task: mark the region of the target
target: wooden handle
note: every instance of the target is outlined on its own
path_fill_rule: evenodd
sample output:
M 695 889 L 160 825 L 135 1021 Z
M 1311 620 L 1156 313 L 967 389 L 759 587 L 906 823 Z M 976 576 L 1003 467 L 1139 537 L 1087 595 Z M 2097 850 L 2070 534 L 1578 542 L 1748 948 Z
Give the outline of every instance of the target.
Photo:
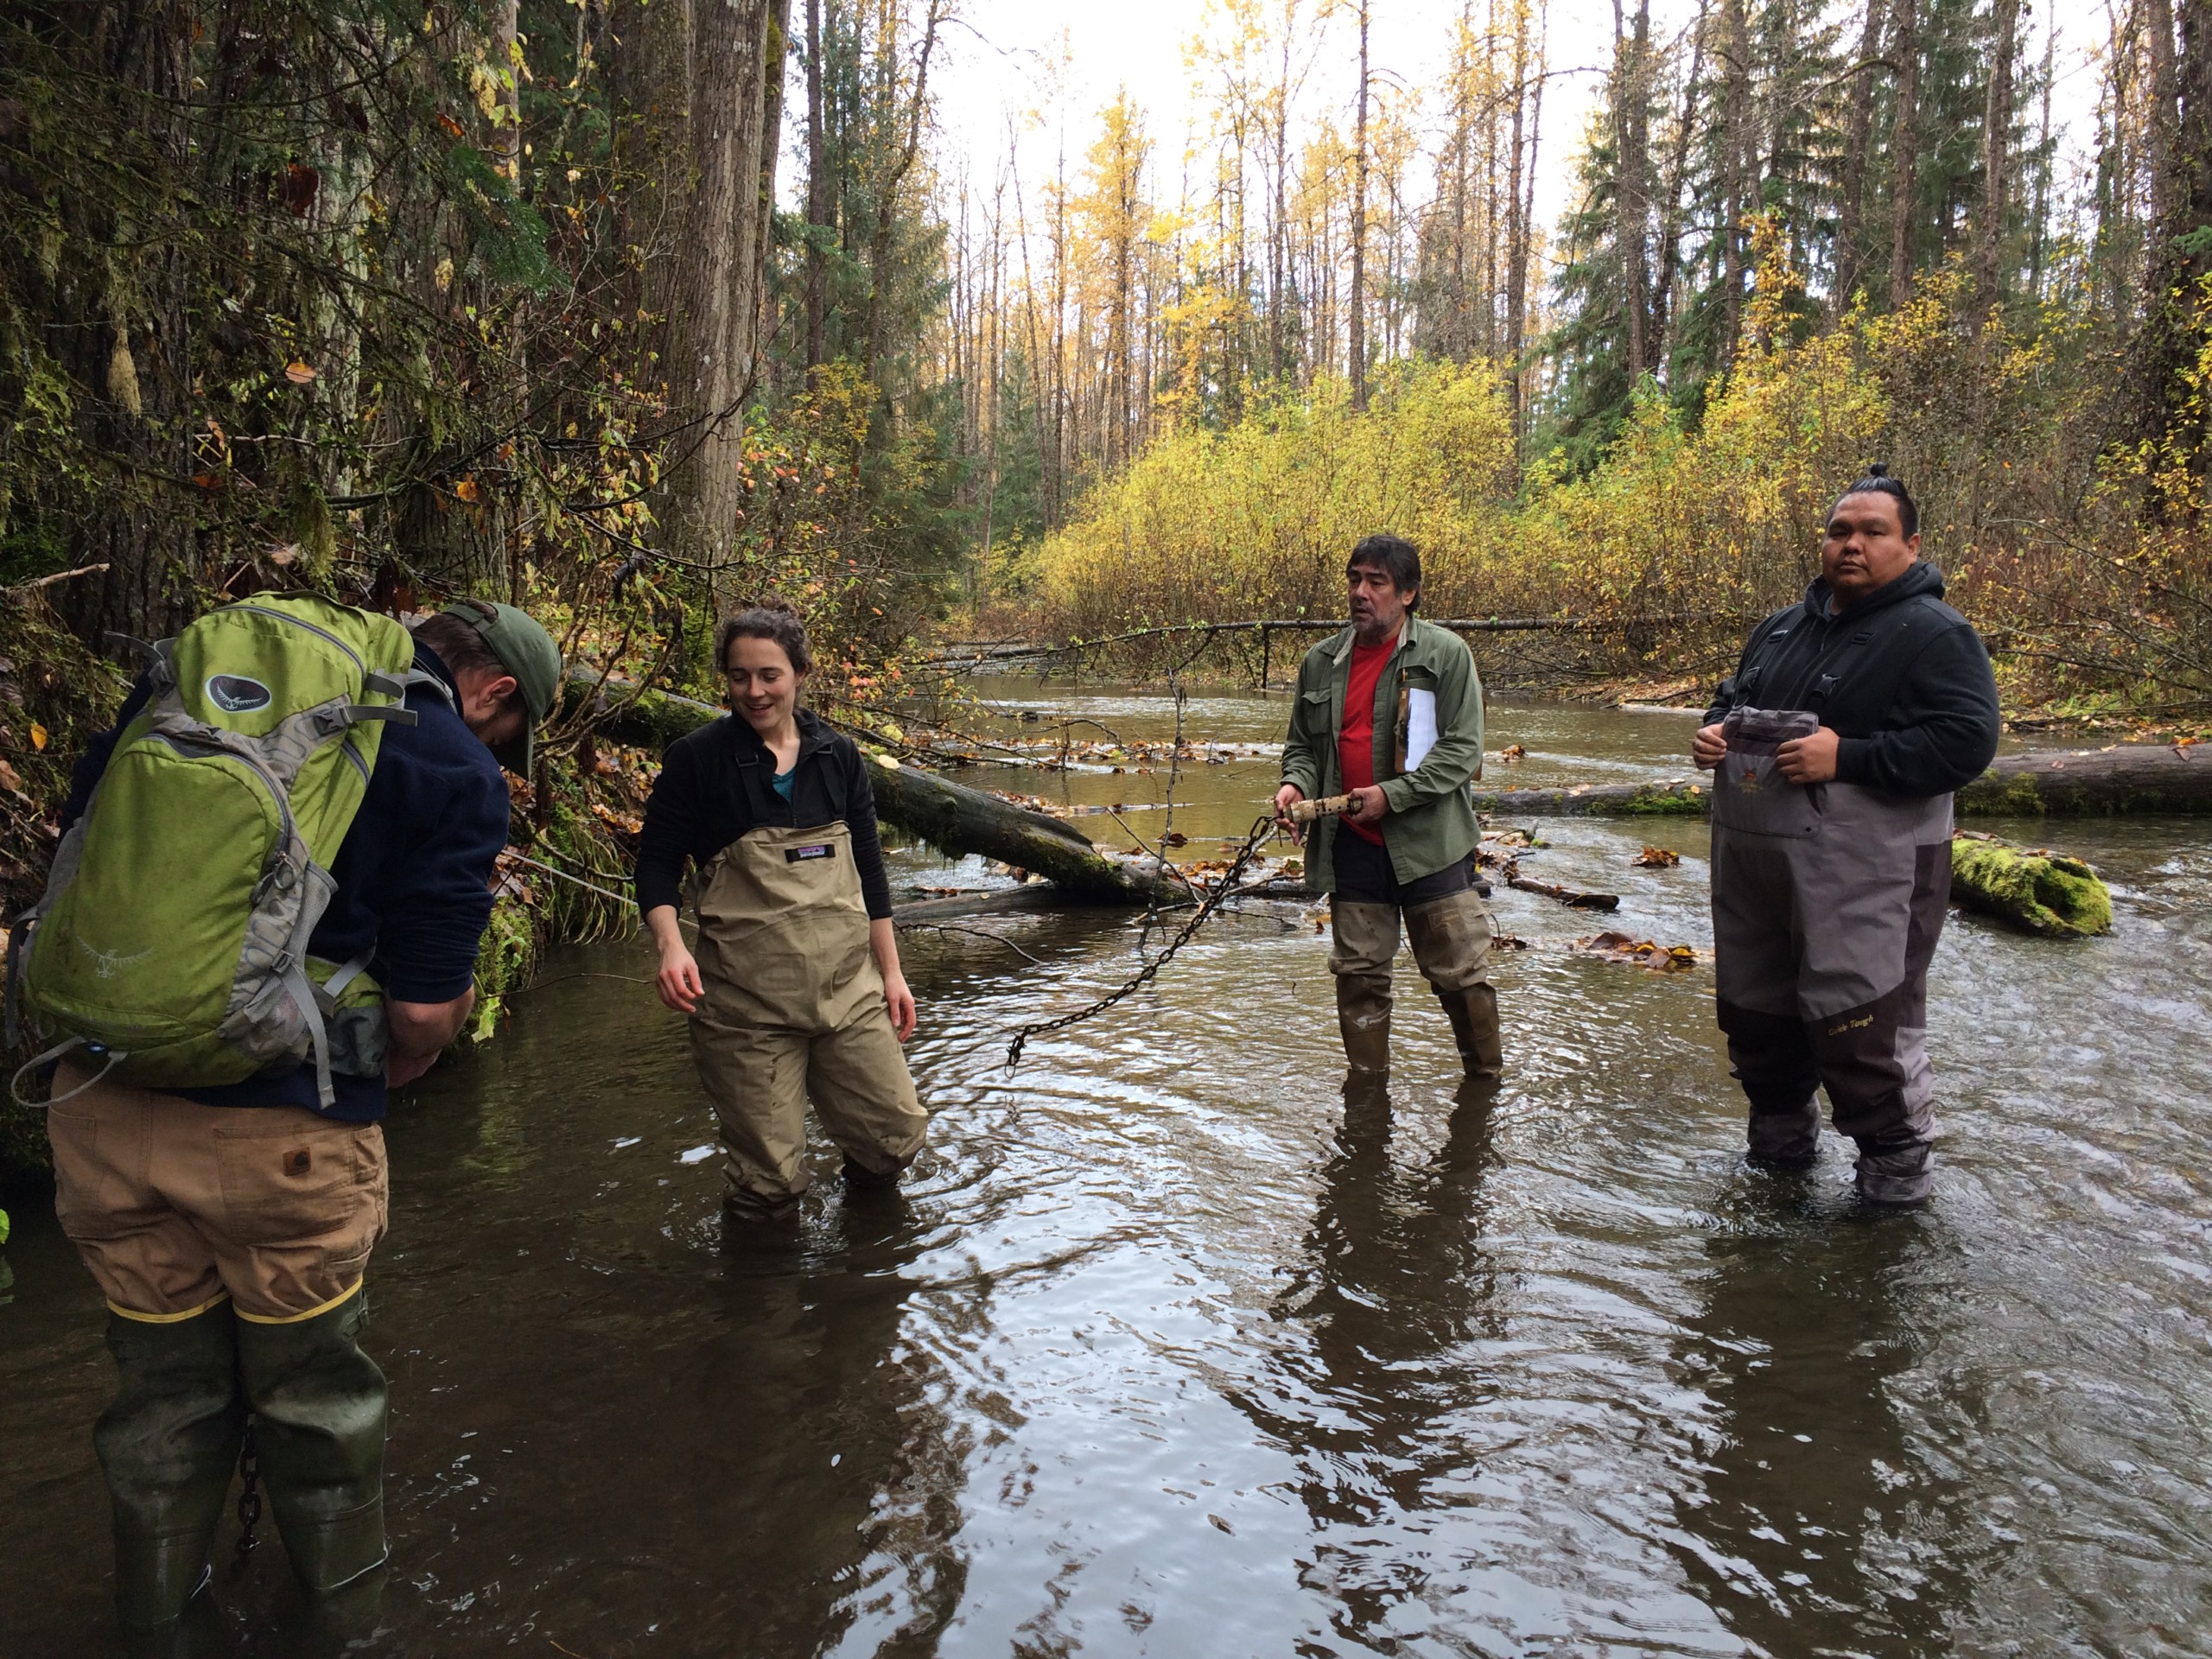
M 1341 815 L 1352 805 L 1352 797 L 1347 794 L 1312 800 L 1302 800 L 1293 804 L 1287 815 L 1294 824 L 1310 824 L 1323 817 Z

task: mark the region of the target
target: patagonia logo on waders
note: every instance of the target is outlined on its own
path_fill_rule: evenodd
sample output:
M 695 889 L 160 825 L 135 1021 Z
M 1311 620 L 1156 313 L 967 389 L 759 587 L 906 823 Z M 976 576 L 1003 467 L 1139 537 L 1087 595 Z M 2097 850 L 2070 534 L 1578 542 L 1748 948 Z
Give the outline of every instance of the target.
M 817 843 L 785 849 L 785 855 L 787 862 L 796 862 L 810 860 L 831 858 L 835 853 L 835 843 Z

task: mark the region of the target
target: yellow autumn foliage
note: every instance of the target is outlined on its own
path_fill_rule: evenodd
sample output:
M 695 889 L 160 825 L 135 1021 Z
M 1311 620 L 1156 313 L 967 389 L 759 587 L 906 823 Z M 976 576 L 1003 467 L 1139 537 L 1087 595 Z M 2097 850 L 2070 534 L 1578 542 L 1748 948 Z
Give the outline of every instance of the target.
M 1362 535 L 1390 530 L 1421 547 L 1428 615 L 1575 617 L 1605 625 L 1577 645 L 1582 671 L 1702 672 L 1732 650 L 1747 620 L 1793 600 L 1817 569 L 1820 529 L 1834 495 L 1878 459 L 1910 484 L 1921 505 L 1924 554 L 1947 571 L 1952 598 L 1992 636 L 2015 699 L 2045 701 L 2091 692 L 2155 702 L 2199 689 L 2181 653 L 2143 644 L 2176 606 L 2143 584 L 2175 582 L 2171 563 L 2148 561 L 2141 499 L 2111 440 L 2109 351 L 2086 321 L 2057 307 L 2027 319 L 1974 315 L 1969 280 L 1956 269 L 1935 274 L 1895 313 L 1854 312 L 1808 340 L 1772 345 L 1796 280 L 1770 241 L 1736 369 L 1692 427 L 1649 385 L 1599 467 L 1579 478 L 1541 459 L 1514 477 L 1508 410 L 1497 365 L 1409 361 L 1391 366 L 1359 415 L 1338 380 L 1262 404 L 1224 432 L 1181 429 L 1095 487 L 1077 518 L 1039 550 L 1041 625 L 1060 637 L 1090 637 L 1170 623 L 1340 615 L 1344 558 Z M 1524 637 L 1507 635 L 1485 649 L 1498 657 Z

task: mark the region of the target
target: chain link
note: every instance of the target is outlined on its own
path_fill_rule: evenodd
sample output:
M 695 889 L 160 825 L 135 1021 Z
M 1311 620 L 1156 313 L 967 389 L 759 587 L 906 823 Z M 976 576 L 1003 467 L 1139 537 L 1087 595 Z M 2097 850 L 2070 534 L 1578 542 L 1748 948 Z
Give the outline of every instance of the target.
M 1009 1069 L 1017 1066 L 1027 1040 L 1032 1037 L 1065 1029 L 1108 1009 L 1149 982 L 1234 893 L 1241 876 L 1277 828 L 1272 813 L 1259 817 L 1227 872 L 1210 890 L 1193 917 L 1160 953 L 1118 988 L 1073 1014 L 1021 1027 L 1009 1045 L 1007 1064 Z
M 259 1472 L 257 1440 L 253 1419 L 249 1419 L 241 1449 L 239 1466 L 243 1484 L 236 1511 L 242 1530 L 237 1544 L 232 1571 L 235 1574 L 244 1573 L 258 1543 L 255 1530 L 262 1513 L 262 1497 L 258 1489 Z

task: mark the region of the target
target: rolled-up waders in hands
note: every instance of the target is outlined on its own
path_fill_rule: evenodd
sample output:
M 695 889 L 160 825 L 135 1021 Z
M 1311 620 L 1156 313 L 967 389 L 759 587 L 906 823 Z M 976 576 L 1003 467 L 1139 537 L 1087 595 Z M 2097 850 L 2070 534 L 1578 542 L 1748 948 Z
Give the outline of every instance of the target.
M 1340 816 L 1352 810 L 1355 799 L 1350 793 L 1311 800 L 1301 800 L 1292 804 L 1286 814 L 1291 823 L 1300 825 L 1310 824 L 1325 817 Z

